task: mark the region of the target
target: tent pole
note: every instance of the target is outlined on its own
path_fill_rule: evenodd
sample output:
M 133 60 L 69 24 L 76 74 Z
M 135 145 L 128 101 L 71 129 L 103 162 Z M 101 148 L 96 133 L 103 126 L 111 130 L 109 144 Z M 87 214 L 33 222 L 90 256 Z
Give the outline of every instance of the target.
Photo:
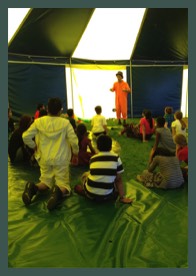
M 131 59 L 130 62 L 130 81 L 131 95 L 131 117 L 133 120 L 133 105 L 132 90 L 132 68 Z
M 74 104 L 73 91 L 73 81 L 72 74 L 72 70 L 71 57 L 70 60 L 70 64 L 69 62 L 70 67 L 70 71 L 71 81 L 71 89 L 72 103 L 72 107 L 74 111 Z

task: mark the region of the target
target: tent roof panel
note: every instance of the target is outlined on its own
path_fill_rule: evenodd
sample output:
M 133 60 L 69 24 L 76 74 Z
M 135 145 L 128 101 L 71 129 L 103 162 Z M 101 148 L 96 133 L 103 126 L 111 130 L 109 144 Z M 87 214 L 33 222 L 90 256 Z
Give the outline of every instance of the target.
M 134 51 L 132 57 L 132 63 L 137 63 L 140 61 L 172 61 L 183 62 L 188 63 L 188 8 L 157 8 L 155 9 L 148 9 L 144 23 L 139 37 L 137 42 L 137 46 Z
M 58 9 L 32 9 L 32 11 L 24 23 L 16 36 L 9 46 L 9 53 L 12 53 L 24 55 L 51 56 L 64 57 L 70 57 L 77 45 L 85 29 L 94 10 L 95 9 L 68 9 L 60 8 Z
M 74 52 L 90 22 L 95 9 L 87 8 L 74 8 L 42 9 L 36 8 L 31 10 L 28 16 L 13 39 L 8 46 L 9 60 L 20 60 L 21 56 L 34 57 L 40 57 L 44 63 L 44 58 L 53 58 L 67 60 L 73 57 Z M 188 8 L 148 8 L 141 28 L 135 46 L 132 56 L 130 51 L 130 55 L 132 64 L 159 63 L 169 64 L 173 63 L 178 64 L 188 64 Z M 110 49 L 114 57 L 113 63 L 119 60 L 126 60 L 127 58 L 118 55 L 113 46 Z M 128 33 L 123 38 L 122 44 L 129 43 L 129 38 L 133 33 L 129 34 Z M 103 48 L 99 49 L 95 47 L 96 51 L 104 52 L 104 44 L 105 35 L 100 37 L 103 44 Z M 101 60 L 101 57 L 89 57 L 94 62 Z M 129 30 L 130 25 L 123 25 L 123 29 Z M 108 54 L 104 60 L 111 60 Z M 79 58 L 84 60 L 89 58 L 85 56 Z M 107 25 L 111 28 L 114 27 L 111 23 Z M 115 38 L 114 40 L 111 45 L 115 44 Z M 119 10 L 115 8 L 115 13 Z M 75 61 L 80 60 L 76 58 Z M 90 39 L 93 41 L 93 37 Z M 15 54 L 15 59 L 13 58 Z

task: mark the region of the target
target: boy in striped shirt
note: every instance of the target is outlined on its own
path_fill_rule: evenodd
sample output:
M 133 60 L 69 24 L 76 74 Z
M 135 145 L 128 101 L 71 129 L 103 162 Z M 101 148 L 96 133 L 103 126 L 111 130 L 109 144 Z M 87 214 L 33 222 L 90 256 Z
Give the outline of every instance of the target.
M 123 181 L 122 183 L 121 173 L 124 172 L 122 162 L 119 156 L 115 153 L 111 151 L 112 147 L 112 139 L 107 135 L 100 135 L 97 139 L 97 147 L 99 152 L 90 159 L 90 171 L 83 174 L 82 179 L 82 185 L 76 185 L 74 189 L 76 193 L 83 195 L 92 200 L 99 202 L 107 201 L 112 199 L 116 199 L 119 195 L 120 202 L 125 203 L 131 203 L 133 199 L 126 198 L 124 195 Z

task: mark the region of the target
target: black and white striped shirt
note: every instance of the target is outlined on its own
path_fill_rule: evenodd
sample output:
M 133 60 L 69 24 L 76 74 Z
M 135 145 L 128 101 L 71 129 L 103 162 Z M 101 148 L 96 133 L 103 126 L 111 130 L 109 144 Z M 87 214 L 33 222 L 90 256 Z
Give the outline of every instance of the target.
M 113 192 L 116 175 L 121 173 L 124 171 L 121 159 L 120 158 L 117 154 L 111 151 L 109 152 L 100 152 L 92 157 L 90 160 L 90 173 L 88 177 L 88 179 L 85 185 L 86 185 L 86 189 L 91 193 L 99 195 L 108 195 Z

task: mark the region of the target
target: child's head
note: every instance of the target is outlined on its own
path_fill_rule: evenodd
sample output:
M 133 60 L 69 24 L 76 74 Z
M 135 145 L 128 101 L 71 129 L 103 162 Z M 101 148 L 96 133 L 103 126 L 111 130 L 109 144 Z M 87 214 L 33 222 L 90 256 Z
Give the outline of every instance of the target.
M 165 114 L 172 114 L 173 112 L 173 108 L 169 106 L 168 106 L 166 107 L 165 108 Z
M 182 120 L 183 116 L 183 113 L 180 111 L 176 111 L 174 115 L 176 119 L 181 120 Z
M 71 117 L 74 115 L 73 109 L 69 109 L 67 110 L 67 114 L 70 118 Z
M 23 115 L 20 119 L 19 124 L 19 128 L 21 131 L 22 132 L 26 131 L 28 129 L 32 122 L 33 121 L 31 116 L 27 115 Z
M 182 146 L 182 147 L 187 146 L 187 141 L 186 137 L 182 134 L 178 133 L 180 134 L 178 134 L 174 136 L 174 140 L 175 144 Z
M 147 109 L 144 109 L 142 112 L 142 116 L 145 117 L 145 112 L 146 114 Z
M 76 129 L 76 132 L 78 136 L 79 137 L 83 137 L 87 132 L 87 128 L 85 124 L 84 123 L 80 123 L 80 125 L 79 123 Z
M 41 111 L 40 109 L 39 116 L 39 117 L 43 117 L 43 116 L 47 115 L 47 110 L 43 109 Z
M 112 140 L 110 136 L 102 134 L 103 135 L 98 136 L 97 141 L 97 147 L 99 151 L 110 151 L 112 148 Z
M 59 115 L 62 109 L 62 103 L 60 99 L 56 97 L 57 98 L 50 98 L 48 102 L 48 111 L 50 115 L 54 115 L 55 116 Z
M 45 109 L 45 107 L 43 103 L 39 103 L 37 106 L 37 110 L 39 110 L 39 111 L 43 109 Z
M 156 122 L 157 120 L 157 127 L 159 128 L 164 127 L 165 123 L 165 118 L 160 116 L 159 118 L 158 116 Z
M 101 114 L 102 110 L 101 106 L 97 106 L 95 107 L 95 111 L 97 114 Z
M 150 110 L 145 109 L 144 111 L 143 109 L 143 113 L 146 119 L 151 119 L 152 118 L 152 114 Z

